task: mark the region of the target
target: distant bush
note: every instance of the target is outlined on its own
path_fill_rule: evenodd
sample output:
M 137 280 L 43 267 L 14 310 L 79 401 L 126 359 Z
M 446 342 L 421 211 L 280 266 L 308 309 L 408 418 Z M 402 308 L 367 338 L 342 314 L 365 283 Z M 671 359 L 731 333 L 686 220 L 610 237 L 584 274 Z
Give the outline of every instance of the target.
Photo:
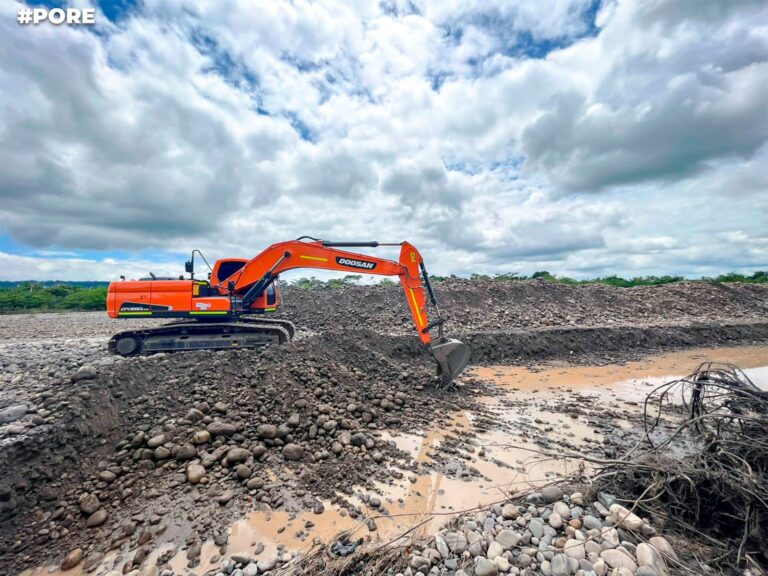
M 106 304 L 107 286 L 100 286 L 88 288 L 66 284 L 45 286 L 41 284 L 30 282 L 24 282 L 12 287 L 0 287 L 0 313 L 31 311 L 62 310 L 105 310 Z

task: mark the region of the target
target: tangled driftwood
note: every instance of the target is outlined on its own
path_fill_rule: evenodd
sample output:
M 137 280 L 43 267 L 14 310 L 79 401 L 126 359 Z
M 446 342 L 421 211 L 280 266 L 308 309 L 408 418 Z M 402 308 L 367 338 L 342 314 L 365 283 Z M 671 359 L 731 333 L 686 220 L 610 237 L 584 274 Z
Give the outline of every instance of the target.
M 768 392 L 760 390 L 740 369 L 733 365 L 705 362 L 685 378 L 666 383 L 653 390 L 646 399 L 644 408 L 645 438 L 619 463 L 614 463 L 602 470 L 603 487 L 628 496 L 646 493 L 637 505 L 646 511 L 666 518 L 667 522 L 685 531 L 694 532 L 708 540 L 720 553 L 715 559 L 723 569 L 768 567 Z M 680 425 L 670 433 L 660 431 L 661 425 L 676 421 Z

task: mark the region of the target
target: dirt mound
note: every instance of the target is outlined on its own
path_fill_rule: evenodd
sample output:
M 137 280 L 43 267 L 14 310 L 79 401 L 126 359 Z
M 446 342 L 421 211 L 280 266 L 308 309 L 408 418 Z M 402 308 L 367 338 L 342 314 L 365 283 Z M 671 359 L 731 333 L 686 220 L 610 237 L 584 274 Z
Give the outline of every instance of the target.
M 507 281 L 450 279 L 434 285 L 450 333 L 463 333 L 560 326 L 585 326 L 663 324 L 682 324 L 730 319 L 739 321 L 764 320 L 768 317 L 768 286 L 756 284 L 718 284 L 702 282 L 686 282 L 652 287 L 618 288 L 606 285 L 565 285 L 542 280 L 524 281 Z M 288 286 L 284 289 L 281 315 L 294 321 L 297 325 L 317 332 L 367 327 L 383 333 L 411 333 L 413 328 L 401 287 L 394 286 L 358 286 L 339 288 L 300 289 Z
M 463 392 L 436 389 L 430 364 L 396 339 L 383 342 L 367 331 L 352 334 L 309 337 L 278 348 L 224 352 L 200 352 L 133 359 L 76 381 L 61 381 L 55 390 L 29 399 L 29 411 L 35 415 L 47 406 L 61 413 L 55 425 L 34 427 L 31 434 L 12 438 L 0 453 L 0 465 L 5 471 L 0 489 L 4 519 L 0 529 L 0 566 L 17 568 L 40 559 L 35 554 L 43 545 L 50 554 L 61 538 L 68 549 L 77 544 L 92 554 L 116 547 L 134 538 L 135 524 L 120 521 L 150 508 L 157 524 L 206 518 L 188 537 L 204 540 L 210 526 L 258 504 L 292 510 L 321 508 L 320 499 L 339 500 L 353 517 L 358 510 L 343 496 L 375 479 L 386 483 L 389 476 L 388 465 L 397 462 L 399 469 L 409 469 L 409 458 L 381 436 L 383 431 L 419 429 L 448 417 L 457 404 L 473 404 Z M 199 504 L 213 502 L 213 514 Z

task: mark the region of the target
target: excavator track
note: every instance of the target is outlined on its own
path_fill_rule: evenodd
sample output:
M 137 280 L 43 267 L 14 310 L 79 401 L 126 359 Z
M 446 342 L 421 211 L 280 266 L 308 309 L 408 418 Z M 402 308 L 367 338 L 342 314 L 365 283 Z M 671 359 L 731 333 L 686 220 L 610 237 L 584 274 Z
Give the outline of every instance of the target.
M 282 319 L 278 319 L 258 317 L 253 318 L 245 316 L 239 318 L 239 322 L 276 325 L 283 328 L 288 332 L 290 341 L 294 338 L 296 331 L 295 325 L 290 321 Z
M 108 347 L 111 353 L 123 356 L 190 350 L 215 349 L 252 348 L 273 344 L 283 344 L 291 340 L 296 328 L 289 321 L 248 319 L 236 322 L 212 323 L 189 321 L 175 322 L 156 328 L 126 331 L 116 334 L 110 339 Z

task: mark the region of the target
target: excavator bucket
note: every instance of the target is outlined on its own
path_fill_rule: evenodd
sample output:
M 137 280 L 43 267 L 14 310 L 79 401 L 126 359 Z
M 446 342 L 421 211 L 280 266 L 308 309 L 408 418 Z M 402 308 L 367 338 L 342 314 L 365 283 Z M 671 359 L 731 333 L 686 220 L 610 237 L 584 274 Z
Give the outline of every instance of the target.
M 439 343 L 431 345 L 431 352 L 437 363 L 438 367 L 438 374 L 444 377 L 449 381 L 455 379 L 466 367 L 470 358 L 470 350 L 469 346 L 459 340 L 453 339 L 445 338 Z

